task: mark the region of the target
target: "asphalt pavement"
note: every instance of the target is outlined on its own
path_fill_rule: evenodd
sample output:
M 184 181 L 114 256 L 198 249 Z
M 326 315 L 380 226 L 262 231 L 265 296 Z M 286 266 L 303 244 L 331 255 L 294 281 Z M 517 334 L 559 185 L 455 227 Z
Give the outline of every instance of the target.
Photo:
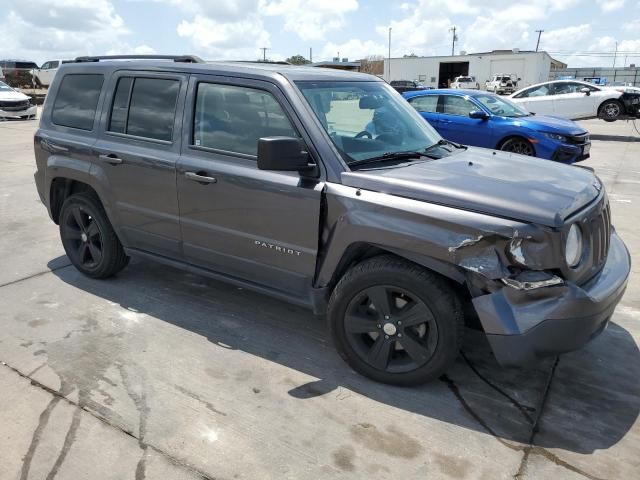
M 33 133 L 38 121 L 0 121 L 0 479 L 314 479 L 318 478 L 523 479 L 620 479 L 640 476 L 640 350 L 640 136 L 629 122 L 582 121 L 593 135 L 592 158 L 583 163 L 594 168 L 609 191 L 614 224 L 633 255 L 633 271 L 629 287 L 607 330 L 583 350 L 545 361 L 531 370 L 499 368 L 481 336 L 469 330 L 458 364 L 441 380 L 413 389 L 378 385 L 352 372 L 337 355 L 326 332 L 324 320 L 298 308 L 261 295 L 158 264 L 136 260 L 117 277 L 103 281 L 88 279 L 71 267 L 34 185 Z

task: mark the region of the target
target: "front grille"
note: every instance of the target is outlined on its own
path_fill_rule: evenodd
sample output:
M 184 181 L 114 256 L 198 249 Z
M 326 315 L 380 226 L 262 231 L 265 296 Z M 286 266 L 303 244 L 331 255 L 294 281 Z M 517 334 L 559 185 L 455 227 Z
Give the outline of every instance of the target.
M 590 230 L 590 235 L 591 269 L 594 273 L 600 270 L 603 266 L 606 260 L 609 249 L 610 243 L 611 225 L 610 208 L 608 201 L 606 201 L 601 209 L 597 213 L 586 220 L 585 223 L 588 223 L 588 230 Z
M 589 142 L 589 137 L 590 139 L 588 132 L 583 134 L 571 136 L 567 136 L 567 140 L 569 144 L 570 143 L 580 145 L 584 144 L 588 142 Z
M 21 101 L 0 101 L 0 109 L 7 111 L 19 111 L 24 110 L 29 107 L 31 101 L 27 100 L 23 100 Z

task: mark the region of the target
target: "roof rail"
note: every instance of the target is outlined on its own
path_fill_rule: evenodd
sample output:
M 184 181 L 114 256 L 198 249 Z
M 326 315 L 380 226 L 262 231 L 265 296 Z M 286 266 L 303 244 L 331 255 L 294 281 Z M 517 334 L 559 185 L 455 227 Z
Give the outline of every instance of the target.
M 75 58 L 75 62 L 79 63 L 86 62 L 98 62 L 104 60 L 131 60 L 135 59 L 150 60 L 171 60 L 175 62 L 186 63 L 206 63 L 200 58 L 193 55 L 108 55 L 106 56 L 82 56 Z

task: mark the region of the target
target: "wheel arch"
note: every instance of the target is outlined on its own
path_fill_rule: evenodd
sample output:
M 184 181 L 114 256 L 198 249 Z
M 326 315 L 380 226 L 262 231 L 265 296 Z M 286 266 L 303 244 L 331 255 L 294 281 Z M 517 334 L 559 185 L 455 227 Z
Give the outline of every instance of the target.
M 597 108 L 597 115 L 600 116 L 602 108 L 606 103 L 611 102 L 615 102 L 619 104 L 621 109 L 621 114 L 625 114 L 625 107 L 624 103 L 619 97 L 615 98 L 606 98 L 601 101 Z
M 535 156 L 537 156 L 535 145 L 525 136 L 521 134 L 513 133 L 509 133 L 501 138 L 497 143 L 495 149 L 500 151 L 502 147 L 508 140 L 517 138 L 523 140 L 530 144 L 533 150 Z
M 104 205 L 97 191 L 92 186 L 85 182 L 76 179 L 65 177 L 56 177 L 52 179 L 49 191 L 49 200 L 51 219 L 57 224 L 59 224 L 59 219 L 62 206 L 65 200 L 70 196 L 77 193 L 85 192 L 92 193 L 104 208 Z

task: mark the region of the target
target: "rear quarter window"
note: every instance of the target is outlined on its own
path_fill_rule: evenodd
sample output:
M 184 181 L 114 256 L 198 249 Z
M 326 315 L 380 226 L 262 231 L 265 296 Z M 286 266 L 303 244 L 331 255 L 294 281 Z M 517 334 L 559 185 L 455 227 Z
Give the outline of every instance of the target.
M 94 120 L 96 115 L 97 106 L 104 79 L 104 76 L 100 74 L 67 74 L 63 78 L 57 93 L 52 112 L 52 122 L 57 125 L 80 129 L 89 131 L 93 129 Z

